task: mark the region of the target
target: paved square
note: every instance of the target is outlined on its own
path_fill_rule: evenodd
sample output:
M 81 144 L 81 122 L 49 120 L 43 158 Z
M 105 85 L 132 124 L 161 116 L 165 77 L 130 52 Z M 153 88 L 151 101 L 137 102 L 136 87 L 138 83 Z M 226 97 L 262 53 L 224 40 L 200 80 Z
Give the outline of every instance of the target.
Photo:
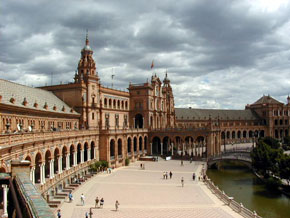
M 75 201 L 71 203 L 65 202 L 61 207 L 62 217 L 69 218 L 78 218 L 85 217 L 85 213 L 89 212 L 89 208 L 94 207 L 96 197 L 102 198 L 103 197 L 105 201 L 103 209 L 94 208 L 92 217 L 121 218 L 146 218 L 159 218 L 166 217 L 170 218 L 181 217 L 187 218 L 194 217 L 216 217 L 214 218 L 241 217 L 218 200 L 207 188 L 202 182 L 192 180 L 192 175 L 194 171 L 198 176 L 202 168 L 202 162 L 191 162 L 185 161 L 183 166 L 180 165 L 180 161 L 166 161 L 162 160 L 158 162 L 145 162 L 145 170 L 140 169 L 140 162 L 131 163 L 129 167 L 124 167 L 113 170 L 112 174 L 103 173 L 96 176 L 81 186 L 73 193 Z M 172 179 L 163 179 L 163 171 L 172 171 L 173 175 Z M 85 205 L 80 207 L 80 196 L 83 192 L 85 196 Z M 117 199 L 120 202 L 119 211 L 115 211 L 114 204 Z M 181 186 L 181 177 L 184 177 L 184 187 Z

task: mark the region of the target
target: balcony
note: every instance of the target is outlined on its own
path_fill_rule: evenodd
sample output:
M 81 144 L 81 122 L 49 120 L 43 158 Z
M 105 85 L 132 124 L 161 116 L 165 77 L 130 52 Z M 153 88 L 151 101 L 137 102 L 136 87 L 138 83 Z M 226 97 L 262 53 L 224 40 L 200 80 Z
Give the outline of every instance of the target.
M 43 141 L 53 139 L 69 138 L 82 137 L 85 135 L 93 135 L 98 133 L 98 130 L 66 130 L 64 131 L 57 131 L 37 132 L 18 133 L 14 134 L 6 134 L 0 135 L 0 145 L 2 148 L 9 147 L 13 145 L 22 144 L 30 142 Z

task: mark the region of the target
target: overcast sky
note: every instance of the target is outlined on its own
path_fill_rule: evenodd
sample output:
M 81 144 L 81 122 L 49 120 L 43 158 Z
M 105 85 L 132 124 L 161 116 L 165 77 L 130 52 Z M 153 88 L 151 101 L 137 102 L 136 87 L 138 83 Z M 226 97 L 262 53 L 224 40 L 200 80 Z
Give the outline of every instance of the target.
M 285 103 L 290 90 L 290 5 L 285 0 L 247 0 L 222 0 L 140 1 L 129 0 L 115 1 L 72 1 L 11 0 L 0 2 L 0 78 L 32 86 L 39 86 L 55 84 L 72 82 L 80 56 L 80 51 L 84 45 L 86 29 L 89 30 L 90 45 L 94 52 L 94 56 L 101 81 L 104 86 L 111 86 L 111 75 L 114 74 L 114 87 L 125 90 L 130 82 L 143 83 L 155 73 L 163 80 L 166 68 L 174 91 L 176 107 L 243 109 L 246 104 L 254 102 L 264 94 L 268 94 Z M 150 69 L 152 58 L 156 67 Z

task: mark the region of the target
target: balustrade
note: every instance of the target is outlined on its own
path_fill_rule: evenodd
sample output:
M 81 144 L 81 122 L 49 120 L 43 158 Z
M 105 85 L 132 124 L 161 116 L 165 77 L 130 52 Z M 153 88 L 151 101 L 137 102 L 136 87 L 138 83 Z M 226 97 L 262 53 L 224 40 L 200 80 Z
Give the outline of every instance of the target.
M 242 203 L 239 203 L 234 200 L 234 198 L 229 196 L 225 194 L 225 192 L 220 190 L 210 179 L 209 179 L 204 180 L 204 181 L 209 189 L 221 200 L 231 208 L 242 216 L 248 218 L 252 217 L 255 218 L 260 218 L 262 217 L 258 216 L 256 212 L 254 211 L 252 211 L 244 207 Z

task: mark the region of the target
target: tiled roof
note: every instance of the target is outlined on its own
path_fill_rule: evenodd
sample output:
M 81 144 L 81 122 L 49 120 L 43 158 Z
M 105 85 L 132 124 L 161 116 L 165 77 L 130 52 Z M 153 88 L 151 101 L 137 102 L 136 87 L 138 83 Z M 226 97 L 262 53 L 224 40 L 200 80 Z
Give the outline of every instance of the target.
M 201 109 L 181 108 L 175 108 L 175 112 L 177 120 L 206 120 L 210 118 L 213 119 L 218 119 L 218 116 L 220 120 L 259 120 L 259 118 L 256 113 L 251 110 L 245 109 L 247 110 L 229 110 L 209 109 Z
M 0 79 L 0 96 L 2 96 L 1 103 L 8 105 L 12 105 L 23 108 L 27 108 L 36 110 L 40 111 L 44 111 L 65 114 L 79 114 L 73 110 L 71 113 L 71 108 L 50 91 L 43 90 L 38 88 L 34 88 L 15 83 L 6 80 Z M 37 107 L 35 107 L 35 103 L 37 103 Z M 45 109 L 45 105 L 47 105 L 47 109 Z M 26 101 L 26 106 L 24 105 Z M 14 99 L 14 103 L 12 103 L 13 101 Z
M 263 96 L 254 103 L 251 105 L 264 104 L 284 104 L 280 102 L 272 97 L 268 95 L 269 96 Z

